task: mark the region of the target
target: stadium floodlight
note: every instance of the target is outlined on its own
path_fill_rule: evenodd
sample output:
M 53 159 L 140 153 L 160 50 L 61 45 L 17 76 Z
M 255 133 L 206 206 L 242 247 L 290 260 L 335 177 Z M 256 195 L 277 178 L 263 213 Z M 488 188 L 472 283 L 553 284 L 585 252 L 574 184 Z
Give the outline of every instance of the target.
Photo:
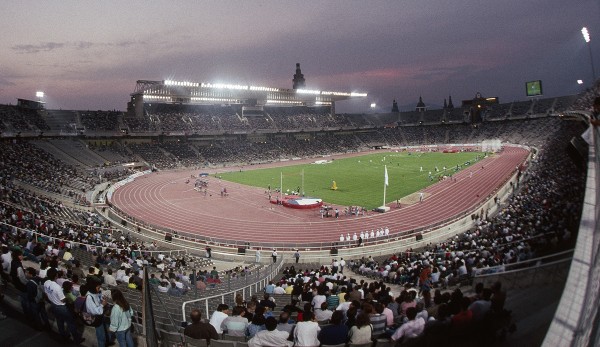
M 577 80 L 577 84 L 582 85 L 583 84 L 583 80 L 579 79 Z
M 593 79 L 592 80 L 592 84 L 595 82 L 596 78 L 595 72 L 594 63 L 591 46 L 591 40 L 589 32 L 587 28 L 585 27 L 584 26 L 581 30 L 584 40 L 587 44 L 588 46 L 591 64 L 592 71 L 592 75 Z
M 321 91 L 317 90 L 301 89 L 296 89 L 296 93 L 303 94 L 313 94 L 317 95 L 321 94 Z
M 42 99 L 40 98 L 44 98 L 44 94 L 45 95 L 43 91 L 37 91 L 36 93 L 36 97 Z
M 377 104 L 376 106 L 376 103 L 371 103 L 370 106 L 372 109 L 376 108 Z
M 586 43 L 589 43 L 590 41 L 590 37 L 588 29 L 585 27 L 584 26 L 581 30 L 583 36 Z

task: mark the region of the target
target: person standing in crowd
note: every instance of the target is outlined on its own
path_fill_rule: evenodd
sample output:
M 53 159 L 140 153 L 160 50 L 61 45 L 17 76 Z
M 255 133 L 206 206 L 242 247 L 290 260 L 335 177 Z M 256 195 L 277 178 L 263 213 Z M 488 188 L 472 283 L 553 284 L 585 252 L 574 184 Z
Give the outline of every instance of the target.
M 277 251 L 274 249 L 273 248 L 272 257 L 273 263 L 276 263 L 278 254 L 277 255 Z
M 11 253 L 12 259 L 10 266 L 10 272 L 11 280 L 15 288 L 19 290 L 22 308 L 24 312 L 27 312 L 26 288 L 27 278 L 26 278 L 22 263 L 23 258 L 23 254 L 21 250 L 17 249 Z
M 88 289 L 85 302 L 87 312 L 93 315 L 98 316 L 102 316 L 102 321 L 100 325 L 95 327 L 97 342 L 98 347 L 104 347 L 109 339 L 107 338 L 108 332 L 105 324 L 103 315 L 104 313 L 104 308 L 107 304 L 106 299 L 102 297 L 101 290 L 100 292 L 101 285 L 100 281 L 94 280 L 96 279 L 91 279 L 86 285 Z
M 111 311 L 109 330 L 115 333 L 119 347 L 134 347 L 134 345 L 131 330 L 133 311 L 123 294 L 119 289 L 111 289 L 111 297 L 114 304 Z
M 47 270 L 47 279 L 44 283 L 44 290 L 51 304 L 51 312 L 54 314 L 58 328 L 59 333 L 65 341 L 69 340 L 69 334 L 72 336 L 73 340 L 76 344 L 80 344 L 85 340 L 77 329 L 73 316 L 67 308 L 65 304 L 65 297 L 61 286 L 56 281 L 57 271 L 54 267 Z M 69 332 L 65 332 L 65 324 L 67 325 Z
M 255 254 L 255 261 L 256 263 L 260 263 L 261 261 L 261 253 L 259 248 L 257 248 Z
M 296 249 L 295 254 L 294 252 L 295 263 L 297 264 L 299 261 L 300 256 L 299 249 Z
M 50 326 L 45 306 L 44 298 L 38 298 L 38 287 L 40 284 L 41 279 L 37 275 L 36 271 L 33 267 L 28 267 L 25 272 L 28 281 L 26 285 L 26 296 L 27 308 L 26 315 L 36 326 L 40 327 L 49 328 Z

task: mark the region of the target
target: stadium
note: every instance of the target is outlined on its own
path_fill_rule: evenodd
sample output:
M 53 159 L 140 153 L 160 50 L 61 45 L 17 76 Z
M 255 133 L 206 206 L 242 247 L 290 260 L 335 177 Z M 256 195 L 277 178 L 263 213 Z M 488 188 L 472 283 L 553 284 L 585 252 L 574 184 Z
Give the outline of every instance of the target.
M 589 148 L 580 136 L 589 126 L 593 99 L 600 95 L 600 83 L 580 94 L 505 103 L 478 94 L 454 107 L 451 96 L 441 109 L 428 109 L 420 97 L 414 111 L 400 112 L 394 100 L 390 112 L 371 114 L 336 114 L 336 103 L 368 96 L 364 91 L 328 91 L 307 89 L 298 63 L 292 88 L 166 80 L 138 80 L 125 111 L 48 110 L 41 101 L 19 99 L 18 105 L 0 105 L 0 146 L 3 259 L 22 253 L 26 264 L 42 270 L 58 266 L 63 282 L 81 283 L 102 277 L 102 290 L 120 289 L 133 309 L 137 345 L 208 345 L 186 335 L 182 326 L 196 309 L 207 319 L 223 305 L 248 307 L 267 293 L 278 303 L 272 314 L 279 318 L 285 305 L 326 289 L 328 298 L 362 289 L 374 306 L 393 305 L 389 291 L 409 304 L 419 302 L 422 312 L 443 305 L 459 316 L 463 299 L 481 300 L 477 283 L 494 289 L 491 304 L 502 306 L 486 319 L 460 328 L 447 324 L 398 343 L 384 334 L 373 335 L 375 342 L 350 346 L 483 345 L 591 346 L 598 342 L 598 259 L 596 190 L 597 132 L 592 126 Z M 289 201 L 306 196 L 305 183 L 315 174 L 299 165 L 326 167 L 349 160 L 353 166 L 340 170 L 332 185 L 329 171 L 320 179 L 321 193 L 371 195 L 374 203 L 340 203 L 313 195 L 314 208 L 289 208 Z M 20 280 L 12 265 L 3 269 L 5 299 L 20 309 Z M 210 346 L 245 346 L 249 337 L 224 334 Z M 267 179 L 254 185 L 235 182 L 235 176 L 255 171 Z M 359 170 L 367 171 L 366 155 L 378 155 L 373 173 L 359 179 Z M 399 156 L 415 162 L 413 171 L 400 172 Z M 39 313 L 23 304 L 23 314 L 37 324 Z M 304 287 L 293 282 L 299 269 L 306 269 Z M 295 289 L 285 294 L 273 292 L 274 284 Z M 425 161 L 435 154 L 455 162 Z M 83 327 L 83 335 L 94 341 L 92 328 Z M 347 263 L 343 278 L 339 273 L 340 258 Z M 371 182 L 375 188 L 358 190 Z M 324 329 L 329 321 L 318 321 Z M 540 285 L 548 288 L 540 295 Z

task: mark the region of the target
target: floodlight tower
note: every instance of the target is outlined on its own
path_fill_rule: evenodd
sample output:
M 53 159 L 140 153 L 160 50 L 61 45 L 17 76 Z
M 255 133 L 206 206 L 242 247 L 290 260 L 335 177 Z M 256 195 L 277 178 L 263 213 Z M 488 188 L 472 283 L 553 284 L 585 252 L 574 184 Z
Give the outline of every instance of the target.
M 45 95 L 43 91 L 37 91 L 36 94 L 37 99 L 38 97 L 38 102 L 42 102 L 40 101 L 44 98 L 44 94 Z
M 592 85 L 595 83 L 596 79 L 594 64 L 594 63 L 591 46 L 591 41 L 589 32 L 587 28 L 583 27 L 581 30 L 584 39 L 588 46 L 591 64 L 592 72 L 592 77 L 593 77 L 592 81 Z

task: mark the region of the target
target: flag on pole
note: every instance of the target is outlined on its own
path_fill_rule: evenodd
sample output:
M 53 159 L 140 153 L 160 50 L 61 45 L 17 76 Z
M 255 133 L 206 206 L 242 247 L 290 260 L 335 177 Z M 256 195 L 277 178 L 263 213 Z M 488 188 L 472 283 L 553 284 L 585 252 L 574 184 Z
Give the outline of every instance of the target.
M 384 166 L 385 172 L 384 171 L 384 176 L 385 186 L 388 186 L 389 184 L 388 174 L 387 170 L 387 166 Z

